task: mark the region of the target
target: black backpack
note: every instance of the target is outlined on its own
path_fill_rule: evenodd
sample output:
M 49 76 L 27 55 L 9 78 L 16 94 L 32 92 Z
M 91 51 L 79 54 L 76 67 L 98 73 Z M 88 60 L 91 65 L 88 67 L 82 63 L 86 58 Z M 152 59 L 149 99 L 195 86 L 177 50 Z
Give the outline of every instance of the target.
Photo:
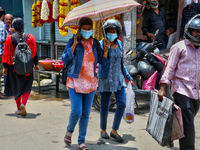
M 23 39 L 21 42 L 17 34 L 12 34 L 13 38 L 17 41 L 17 46 L 15 47 L 14 60 L 14 68 L 17 74 L 20 75 L 24 75 L 30 73 L 34 72 L 33 71 L 33 67 L 34 65 L 32 57 L 32 53 L 30 48 L 26 42 L 28 35 L 29 34 L 25 34 Z
M 65 85 L 66 85 L 67 79 L 67 75 L 69 64 L 64 64 L 64 65 L 61 71 L 59 72 L 62 73 L 61 83 Z

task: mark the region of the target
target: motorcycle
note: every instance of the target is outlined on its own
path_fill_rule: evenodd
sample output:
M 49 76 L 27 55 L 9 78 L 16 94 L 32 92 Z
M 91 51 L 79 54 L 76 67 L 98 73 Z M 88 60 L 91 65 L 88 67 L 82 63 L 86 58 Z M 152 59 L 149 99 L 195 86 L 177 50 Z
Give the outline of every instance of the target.
M 160 88 L 160 80 L 165 68 L 167 64 L 167 59 L 161 55 L 157 54 L 159 51 L 157 47 L 160 43 L 156 43 L 158 41 L 154 40 L 150 43 L 138 43 L 137 45 L 136 52 L 136 56 L 131 60 L 135 62 L 135 65 L 127 65 L 126 68 L 129 73 L 133 79 L 132 88 L 134 90 L 135 94 L 135 101 L 136 107 L 138 107 L 137 100 L 150 100 L 150 98 L 151 90 L 143 90 L 142 88 L 144 81 L 150 78 L 152 74 L 156 71 L 157 73 L 156 81 L 155 85 L 155 89 L 159 90 Z M 93 107 L 98 110 L 100 110 L 101 103 L 101 99 L 100 95 L 97 91 L 96 93 L 93 102 Z M 116 101 L 115 96 L 113 93 L 111 97 L 109 111 L 115 111 Z M 172 98 L 171 96 L 169 87 L 166 88 L 167 97 Z M 131 50 L 126 53 L 126 55 L 130 55 L 134 52 Z M 159 32 L 159 31 L 158 29 L 155 34 L 156 36 Z M 127 79 L 125 83 L 128 83 Z

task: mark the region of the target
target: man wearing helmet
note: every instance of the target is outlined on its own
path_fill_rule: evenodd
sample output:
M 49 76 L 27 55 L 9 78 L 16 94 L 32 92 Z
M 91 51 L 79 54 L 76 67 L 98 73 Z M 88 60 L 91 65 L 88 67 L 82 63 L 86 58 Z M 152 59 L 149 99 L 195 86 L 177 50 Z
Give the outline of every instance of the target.
M 184 32 L 184 28 L 187 22 L 194 16 L 200 13 L 200 3 L 195 3 L 194 0 L 185 0 L 185 3 L 187 6 L 183 8 L 182 13 L 181 25 L 180 30 L 179 39 L 182 40 L 183 38 Z
M 164 73 L 161 79 L 161 87 L 158 93 L 159 99 L 161 99 L 166 95 L 165 90 L 166 86 L 172 83 L 171 88 L 175 103 L 181 108 L 184 128 L 184 133 L 185 137 L 180 139 L 179 142 L 180 150 L 195 150 L 195 135 L 194 118 L 197 113 L 199 109 L 199 94 L 200 72 L 200 33 L 200 14 L 195 16 L 186 24 L 185 29 L 185 39 L 177 43 L 171 47 L 169 56 L 168 60 L 168 64 Z

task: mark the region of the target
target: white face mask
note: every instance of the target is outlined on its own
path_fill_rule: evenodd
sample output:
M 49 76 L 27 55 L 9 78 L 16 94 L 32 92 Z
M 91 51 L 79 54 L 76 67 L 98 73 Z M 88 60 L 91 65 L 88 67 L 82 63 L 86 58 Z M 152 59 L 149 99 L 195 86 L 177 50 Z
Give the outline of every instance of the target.
M 151 8 L 158 8 L 159 4 L 155 6 L 153 5 L 151 5 Z
M 192 2 L 192 0 L 185 0 L 186 5 L 190 5 Z

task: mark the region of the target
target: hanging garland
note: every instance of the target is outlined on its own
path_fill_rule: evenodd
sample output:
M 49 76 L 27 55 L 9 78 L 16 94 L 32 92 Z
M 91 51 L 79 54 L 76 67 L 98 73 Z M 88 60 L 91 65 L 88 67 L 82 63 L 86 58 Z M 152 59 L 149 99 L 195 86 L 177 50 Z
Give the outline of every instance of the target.
M 58 0 L 54 0 L 53 5 L 53 19 L 57 19 L 59 15 L 59 9 Z
M 59 5 L 59 18 L 58 23 L 59 31 L 62 36 L 66 36 L 68 33 L 68 31 L 69 27 L 62 27 L 61 29 L 62 23 L 63 25 L 64 20 L 68 13 L 68 0 L 60 0 Z
M 43 24 L 40 19 L 40 16 L 41 4 L 40 0 L 37 0 L 36 7 L 36 22 L 38 27 L 42 27 Z
M 71 4 L 70 11 L 74 9 L 76 7 L 81 5 L 80 1 L 78 0 L 71 0 Z M 70 29 L 73 34 L 76 34 L 78 30 L 78 26 L 70 26 Z
M 49 20 L 48 19 L 49 13 L 49 9 L 48 5 L 47 0 L 43 0 L 41 10 L 41 19 L 45 21 Z
M 35 0 L 32 6 L 32 27 L 35 28 L 37 27 L 36 16 L 36 5 Z
M 46 20 L 44 20 L 40 17 L 41 19 L 40 20 L 42 23 L 52 23 L 53 22 L 53 18 L 52 18 L 52 7 L 54 7 L 52 6 L 52 2 L 47 2 L 47 5 L 45 4 L 46 6 L 45 7 L 48 7 L 49 12 L 45 14 L 46 15 L 45 18 Z M 42 11 L 41 11 L 41 15 L 42 15 Z M 43 10 L 43 11 L 45 11 Z M 57 21 L 55 20 L 55 21 Z M 44 2 L 44 1 L 43 1 Z M 46 9 L 47 9 L 47 8 Z M 44 15 L 44 14 L 43 15 Z

